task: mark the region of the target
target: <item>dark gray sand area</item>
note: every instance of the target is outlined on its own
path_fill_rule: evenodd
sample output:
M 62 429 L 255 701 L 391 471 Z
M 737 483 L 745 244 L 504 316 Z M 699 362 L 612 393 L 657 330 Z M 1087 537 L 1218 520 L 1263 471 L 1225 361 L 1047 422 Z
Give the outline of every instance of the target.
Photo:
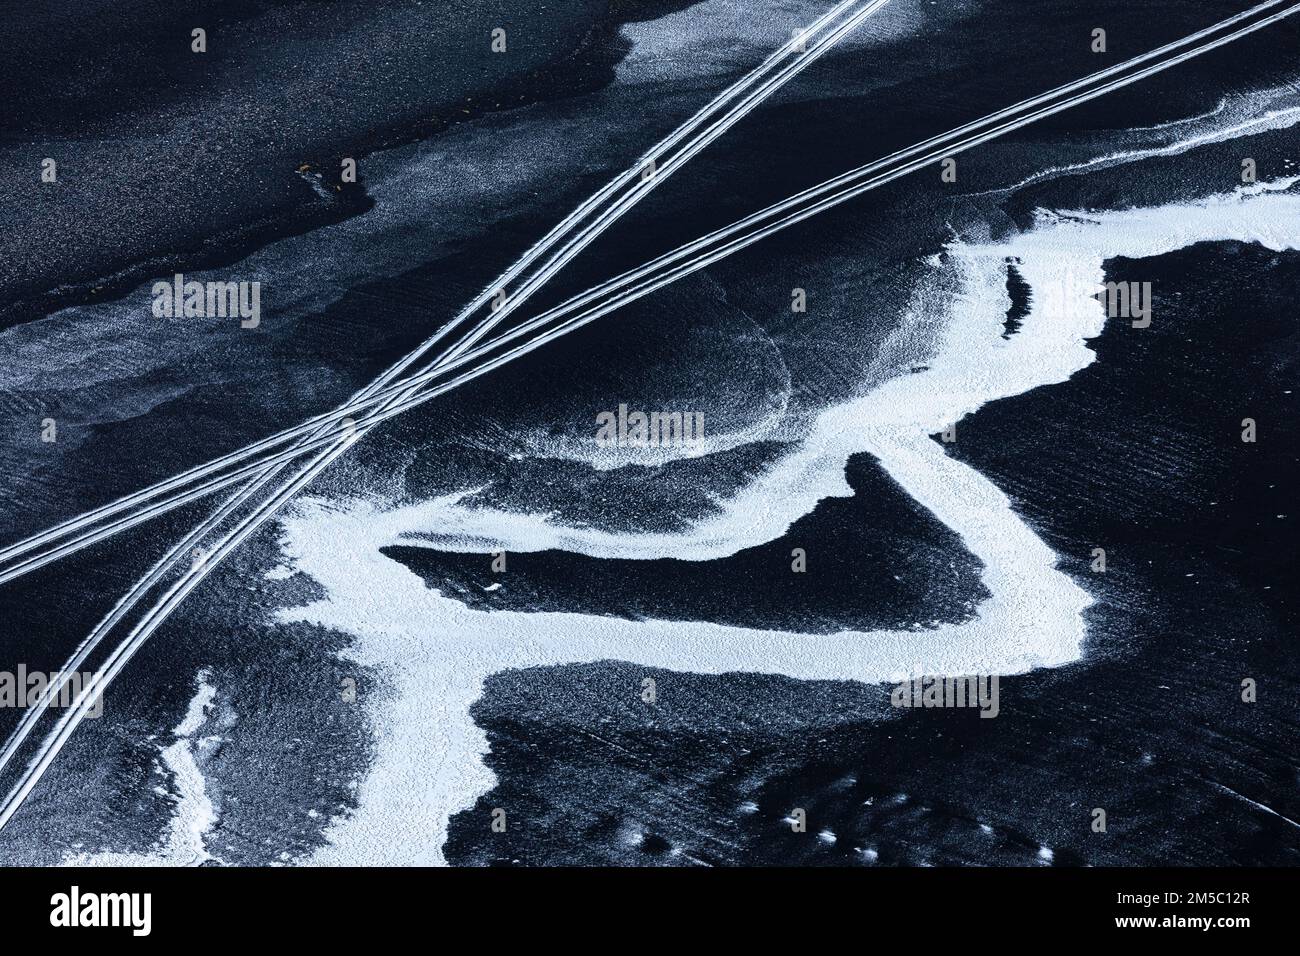
M 8 9 L 0 39 L 0 197 L 0 327 L 38 316 L 57 306 L 112 297 L 153 274 L 229 264 L 278 236 L 311 228 L 367 208 L 363 163 L 357 185 L 340 183 L 340 159 L 431 133 L 466 117 L 563 92 L 571 94 L 605 85 L 618 58 L 618 25 L 690 5 L 690 0 L 582 0 L 523 4 L 500 0 L 378 0 L 368 4 L 294 2 L 290 0 L 198 0 L 194 3 L 36 0 Z M 57 183 L 41 182 L 42 160 L 56 160 Z M 192 30 L 206 31 L 206 53 L 193 52 Z M 493 29 L 505 29 L 505 53 L 492 51 Z

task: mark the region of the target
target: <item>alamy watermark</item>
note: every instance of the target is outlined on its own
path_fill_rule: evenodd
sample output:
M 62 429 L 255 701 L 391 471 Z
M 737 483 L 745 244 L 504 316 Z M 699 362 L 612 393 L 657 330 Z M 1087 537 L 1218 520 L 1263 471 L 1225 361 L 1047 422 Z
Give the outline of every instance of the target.
M 52 672 L 28 671 L 24 664 L 19 664 L 16 672 L 0 671 L 0 708 L 27 708 L 38 704 L 48 688 L 54 688 L 48 704 L 52 707 L 69 708 L 77 705 L 84 693 L 90 700 L 90 706 L 84 716 L 97 719 L 103 712 L 103 696 L 98 673 L 90 672 Z
M 890 699 L 893 706 L 900 708 L 928 709 L 933 708 L 978 708 L 980 718 L 995 718 L 999 712 L 999 679 L 997 675 L 969 675 L 955 676 L 933 675 L 916 675 L 902 680 L 893 688 Z
M 133 936 L 140 937 L 151 935 L 152 894 L 148 892 L 82 892 L 78 885 L 72 885 L 67 893 L 55 893 L 50 899 L 51 912 L 49 918 L 50 926 L 58 928 L 97 927 L 130 927 Z
M 682 447 L 692 454 L 698 453 L 704 436 L 703 412 L 685 411 L 629 411 L 627 404 L 620 404 L 617 411 L 603 411 L 596 415 L 596 443 L 602 447 L 629 447 L 633 448 Z
M 1110 281 L 1102 283 L 1082 276 L 1068 268 L 1062 277 L 1046 283 L 1041 290 L 1043 314 L 1050 318 L 1061 318 L 1072 314 L 1089 300 L 1099 303 L 1109 319 L 1122 318 L 1130 319 L 1133 327 L 1143 329 L 1150 326 L 1152 318 L 1152 282 Z
M 254 329 L 260 324 L 260 281 L 208 281 L 186 280 L 183 274 L 177 272 L 171 282 L 159 281 L 152 286 L 152 313 L 157 318 L 192 318 L 199 317 L 214 318 L 239 317 L 241 328 Z

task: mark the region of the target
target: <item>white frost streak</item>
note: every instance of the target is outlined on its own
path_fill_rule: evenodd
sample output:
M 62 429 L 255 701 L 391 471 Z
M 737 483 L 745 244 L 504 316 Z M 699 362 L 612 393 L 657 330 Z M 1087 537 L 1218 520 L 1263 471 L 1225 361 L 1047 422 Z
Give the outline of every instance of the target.
M 65 856 L 64 865 L 79 866 L 197 866 L 213 859 L 205 844 L 206 834 L 217 821 L 216 812 L 206 792 L 205 780 L 195 758 L 195 736 L 207 720 L 208 711 L 215 699 L 216 688 L 209 683 L 207 671 L 199 673 L 197 691 L 191 701 L 185 716 L 173 732 L 177 739 L 161 753 L 162 761 L 172 775 L 175 809 L 166 834 L 152 850 L 146 853 L 106 852 Z
M 355 636 L 349 656 L 382 672 L 393 691 L 372 712 L 377 729 L 376 761 L 359 785 L 357 811 L 332 821 L 319 863 L 440 863 L 449 818 L 494 786 L 483 760 L 488 741 L 468 715 L 486 677 L 503 669 L 612 659 L 696 673 L 761 672 L 806 679 L 897 680 L 902 673 L 1017 673 L 1078 659 L 1089 596 L 1055 567 L 1056 556 L 1013 512 L 1005 495 L 979 473 L 952 458 L 929 436 L 988 402 L 1065 380 L 1096 358 L 1085 342 L 1101 333 L 1106 319 L 1086 283 L 1101 284 L 1105 258 L 1157 256 L 1200 241 L 1232 239 L 1294 250 L 1300 237 L 1300 197 L 1282 193 L 1288 182 L 1163 207 L 1088 214 L 1085 221 L 1043 215 L 1032 231 L 1001 244 L 952 247 L 946 264 L 934 261 L 936 283 L 951 285 L 954 265 L 961 290 L 951 301 L 948 327 L 928 370 L 894 379 L 866 395 L 823 412 L 802 444 L 699 527 L 679 535 L 625 536 L 553 524 L 540 518 L 464 507 L 453 497 L 382 511 L 370 503 L 303 501 L 284 522 L 285 558 L 325 589 L 323 600 L 282 612 L 283 620 L 316 623 Z M 929 630 L 798 634 L 694 622 L 634 621 L 572 613 L 479 612 L 428 588 L 418 576 L 378 552 L 381 547 L 437 530 L 441 539 L 516 550 L 556 547 L 608 557 L 714 559 L 775 538 L 825 497 L 849 495 L 842 471 L 850 454 L 870 451 L 909 494 L 957 534 L 985 566 L 984 581 L 992 595 L 970 621 Z M 1012 255 L 1033 291 L 1033 304 L 1020 332 L 1001 338 L 1007 305 L 1003 264 Z M 1045 312 L 1049 288 L 1075 290 Z
M 1148 159 L 1178 156 L 1201 147 L 1273 131 L 1288 129 L 1300 123 L 1300 106 L 1288 105 L 1294 101 L 1296 91 L 1289 86 L 1230 96 L 1225 99 L 1212 111 L 1201 116 L 1177 120 L 1134 132 L 1157 139 L 1163 134 L 1171 138 L 1164 144 L 1139 146 L 1072 164 L 1044 169 L 1010 186 L 998 188 L 989 192 L 1012 193 L 1031 184 L 1059 177 L 1139 162 Z M 1206 126 L 1205 120 L 1218 119 L 1218 124 Z

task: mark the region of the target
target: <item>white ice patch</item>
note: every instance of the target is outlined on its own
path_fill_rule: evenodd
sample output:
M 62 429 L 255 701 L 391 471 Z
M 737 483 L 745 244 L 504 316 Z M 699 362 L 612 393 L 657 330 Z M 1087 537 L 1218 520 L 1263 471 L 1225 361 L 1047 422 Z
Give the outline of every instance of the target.
M 619 83 L 669 83 L 686 79 L 716 78 L 747 68 L 828 12 L 835 5 L 825 0 L 787 0 L 765 7 L 762 16 L 754 16 L 754 6 L 747 0 L 709 0 L 652 20 L 626 23 L 619 32 L 633 47 L 615 68 Z M 918 0 L 894 0 L 847 35 L 836 46 L 847 49 L 879 46 L 887 40 L 919 30 L 930 16 Z
M 1056 568 L 1056 556 L 1012 510 L 1006 496 L 981 474 L 949 456 L 929 436 L 991 401 L 1066 380 L 1097 357 L 1086 345 L 1106 324 L 1102 306 L 1080 283 L 1101 286 L 1106 258 L 1158 256 L 1201 241 L 1236 240 L 1283 251 L 1300 244 L 1300 197 L 1285 193 L 1290 181 L 1154 208 L 1042 217 L 1030 232 L 998 244 L 952 246 L 945 260 L 933 260 L 936 282 L 960 287 L 950 301 L 947 325 L 927 370 L 897 378 L 819 415 L 803 443 L 721 506 L 719 514 L 680 534 L 619 535 L 560 525 L 546 518 L 465 507 L 457 496 L 384 510 L 371 503 L 304 500 L 284 519 L 284 559 L 323 587 L 323 599 L 281 612 L 281 620 L 318 624 L 353 636 L 347 656 L 379 671 L 392 692 L 375 705 L 376 760 L 358 786 L 356 812 L 334 818 L 326 832 L 329 844 L 312 859 L 318 863 L 379 864 L 440 863 L 450 816 L 473 805 L 496 782 L 482 760 L 489 745 L 468 713 L 486 677 L 503 669 L 609 660 L 695 673 L 759 672 L 812 680 L 896 681 L 903 674 L 1011 674 L 1079 659 L 1089 595 Z M 804 634 L 694 622 L 630 620 L 581 614 L 474 610 L 425 586 L 423 579 L 379 552 L 384 545 L 429 543 L 407 536 L 437 533 L 439 546 L 521 551 L 556 548 L 602 557 L 710 560 L 773 539 L 825 497 L 850 495 L 843 471 L 850 455 L 870 452 L 907 493 L 962 538 L 966 548 L 984 563 L 984 583 L 992 595 L 969 621 L 920 632 L 909 630 Z M 1030 311 L 1017 335 L 1001 337 L 1007 306 L 1004 267 L 1013 256 L 1033 292 Z M 1044 289 L 1077 290 L 1046 313 Z
M 1300 122 L 1300 106 L 1294 105 L 1296 90 L 1286 86 L 1225 97 L 1214 109 L 1202 115 L 1168 122 L 1156 126 L 1130 131 L 1129 135 L 1146 143 L 1081 162 L 1044 169 L 1014 184 L 988 191 L 998 193 L 1011 193 L 1031 184 L 1064 176 L 1129 164 L 1148 159 L 1181 155 L 1201 147 L 1257 134 L 1289 128 Z
M 162 762 L 172 776 L 174 812 L 166 833 L 153 850 L 145 853 L 111 852 L 66 854 L 62 863 L 69 866 L 197 866 L 215 858 L 206 849 L 205 837 L 217 820 L 216 812 L 206 792 L 205 780 L 195 758 L 195 748 L 203 743 L 193 739 L 208 719 L 208 711 L 215 699 L 216 688 L 208 682 L 207 671 L 198 674 L 198 688 L 188 707 L 186 715 L 173 731 L 176 741 L 161 751 Z

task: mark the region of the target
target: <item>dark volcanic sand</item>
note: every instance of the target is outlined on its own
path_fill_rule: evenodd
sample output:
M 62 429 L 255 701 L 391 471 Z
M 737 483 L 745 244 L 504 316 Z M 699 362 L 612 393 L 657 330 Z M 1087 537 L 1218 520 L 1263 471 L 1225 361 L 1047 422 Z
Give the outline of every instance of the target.
M 870 456 L 855 456 L 846 470 L 853 497 L 824 499 L 812 513 L 797 520 L 783 536 L 718 561 L 618 560 L 558 551 L 509 554 L 509 575 L 494 575 L 491 555 L 447 553 L 409 545 L 385 548 L 382 552 L 420 574 L 430 587 L 480 610 L 574 611 L 637 618 L 710 621 L 723 624 L 812 633 L 853 629 L 924 628 L 936 621 L 962 622 L 988 594 L 980 579 L 981 563 L 966 551 L 958 537 L 901 490 Z M 814 573 L 792 571 L 792 551 L 802 547 L 806 560 L 820 565 Z M 496 581 L 499 590 L 483 590 Z
M 473 809 L 454 818 L 446 854 L 452 862 L 686 862 L 946 864 L 1300 864 L 1299 668 L 1295 655 L 1297 433 L 1297 321 L 1289 291 L 1300 285 L 1300 257 L 1211 243 L 1150 260 L 1113 263 L 1108 278 L 1154 282 L 1156 319 L 1146 331 L 1113 322 L 1093 345 L 1100 359 L 1066 383 L 988 405 L 964 423 L 953 452 L 992 477 L 1095 597 L 1086 657 L 1074 666 L 1001 680 L 1001 714 L 989 721 L 970 711 L 920 711 L 880 722 L 865 714 L 887 710 L 887 688 L 822 685 L 815 695 L 787 680 L 752 676 L 718 678 L 660 674 L 660 707 L 650 714 L 634 697 L 643 670 L 620 664 L 503 674 L 491 680 L 474 715 L 493 743 L 488 762 L 502 782 Z M 515 828 L 493 835 L 484 821 L 497 806 L 511 807 Z M 808 810 L 808 834 L 796 835 L 782 819 L 796 805 Z M 1258 444 L 1240 442 L 1240 419 L 1249 415 L 1261 424 Z M 1107 547 L 1108 573 L 1088 571 L 1090 550 Z M 1256 704 L 1239 698 L 1244 676 L 1259 682 Z M 1091 810 L 1107 810 L 1107 833 L 1091 832 Z
M 1277 397 L 1296 377 L 1273 360 L 1294 353 L 1294 318 L 1269 290 L 1295 288 L 1295 266 L 1247 248 L 1227 286 L 1234 298 L 1204 312 L 1223 246 L 1161 258 L 1183 300 L 1156 304 L 1163 321 L 1139 338 L 1112 327 L 1096 345 L 1103 359 L 1068 383 L 990 406 L 964 425 L 956 452 L 994 477 L 1098 597 L 1088 658 L 1074 667 L 1003 681 L 1000 718 L 929 712 L 892 720 L 885 688 L 657 673 L 661 701 L 652 713 L 636 698 L 644 669 L 607 663 L 496 675 L 474 713 L 490 734 L 499 787 L 454 821 L 446 855 L 454 862 L 801 862 L 851 862 L 873 847 L 880 862 L 1042 862 L 1041 843 L 1061 862 L 1296 862 L 1295 825 L 1245 801 L 1253 799 L 1296 821 L 1295 668 L 1285 650 L 1295 627 L 1284 574 L 1296 566 L 1285 494 L 1295 492 L 1294 396 Z M 194 240 L 269 214 L 275 235 L 363 208 L 365 195 L 323 200 L 295 168 L 334 169 L 342 150 L 413 134 L 450 99 L 444 86 L 419 86 L 441 62 L 399 28 L 422 9 L 370 3 L 334 38 L 320 20 L 355 5 L 240 5 L 210 44 L 246 34 L 261 70 L 226 72 L 177 98 L 172 67 L 190 68 L 187 29 L 179 30 L 183 54 L 137 76 L 148 89 L 125 91 L 113 57 L 155 39 L 154 31 L 104 30 L 97 8 L 52 30 L 28 51 L 0 47 L 0 71 L 24 84 L 66 50 L 89 48 L 99 85 L 79 80 L 72 60 L 29 100 L 11 99 L 0 181 L 22 215 L 0 278 L 4 291 L 80 282 L 161 251 L 186 269 L 197 263 Z M 225 806 L 211 843 L 231 861 L 264 861 L 318 842 L 321 823 L 285 810 L 312 780 L 326 817 L 348 800 L 347 781 L 364 771 L 365 723 L 336 705 L 338 635 L 266 627 L 265 616 L 295 599 L 255 577 L 262 565 L 235 559 L 220 579 L 182 607 L 118 684 L 126 720 L 82 730 L 11 829 L 6 843 L 36 845 L 57 806 L 73 837 L 146 844 L 169 817 L 171 801 L 143 788 L 157 750 L 148 737 L 174 726 L 192 694 L 195 667 L 210 666 L 242 723 L 207 776 L 216 797 L 223 777 L 262 780 L 257 806 Z M 578 285 L 789 189 L 791 174 L 826 175 L 1098 65 L 1076 41 L 1103 7 L 1070 8 L 1046 34 L 1039 19 L 996 16 L 962 34 L 908 38 L 883 57 L 828 57 L 824 75 L 716 147 L 698 172 L 653 203 L 568 280 Z M 194 461 L 241 440 L 250 419 L 285 415 L 330 399 L 320 369 L 287 348 L 267 352 L 273 389 L 198 388 L 195 403 L 102 425 L 45 504 L 61 515 Z M 1117 128 L 1207 109 L 1225 86 L 1265 84 L 1289 75 L 1295 28 L 1290 24 L 968 156 L 962 176 L 996 183 L 1041 159 L 1034 145 L 1066 131 Z M 6 591 L 11 657 L 62 656 L 157 550 L 188 526 L 179 519 L 89 553 Z M 428 331 L 429 316 L 474 292 L 442 282 L 461 265 L 441 253 L 424 270 L 348 290 L 340 302 L 286 333 L 324 366 L 362 347 L 357 377 Z M 925 205 L 929 219 L 962 219 L 962 206 L 925 189 L 905 200 L 854 203 L 712 270 L 743 306 L 785 299 L 791 281 L 769 257 L 801 245 L 813 263 L 851 226 L 857 248 L 886 246 L 903 259 L 934 243 L 924 226 L 905 239 L 878 228 L 879 218 Z M 63 117 L 60 145 L 85 152 L 100 186 L 76 186 L 77 161 L 61 162 L 61 186 L 32 205 L 39 161 L 37 118 Z M 1186 31 L 1187 4 L 1143 6 L 1135 29 L 1111 28 L 1115 55 L 1128 55 Z M 481 418 L 487 400 L 466 391 L 438 409 L 461 415 L 429 432 L 430 413 L 387 430 L 392 442 L 431 440 Z M 208 104 L 260 96 L 267 83 L 280 105 L 251 117 L 266 142 L 243 142 Z M 410 314 L 385 340 L 368 326 L 379 285 Z M 502 229 L 522 246 L 553 220 L 542 196 Z M 387 90 L 418 90 L 411 127 L 390 129 Z M 380 66 L 391 71 L 352 107 L 332 114 L 334 82 L 365 87 Z M 220 261 L 236 262 L 258 238 L 225 233 L 211 246 Z M 561 58 L 581 40 L 577 26 L 547 23 L 556 45 L 533 50 Z M 538 596 L 575 600 L 545 559 L 537 563 Z M 1236 442 L 1244 402 L 1262 423 L 1259 446 Z M 484 821 L 491 806 L 512 807 L 510 835 L 491 836 Z M 809 809 L 810 832 L 795 839 L 780 819 L 794 805 Z M 360 37 L 355 70 L 317 62 Z M 1101 542 L 1111 555 L 1107 576 L 1086 574 L 1086 554 Z M 1260 702 L 1247 708 L 1236 697 L 1242 675 L 1260 680 Z M 853 595 L 836 595 L 835 622 L 866 614 Z M 1195 7 L 1198 26 L 1244 5 L 1212 3 Z M 823 297 L 843 304 L 844 274 L 827 270 Z M 303 42 L 256 43 L 259 22 Z M 1092 806 L 1111 813 L 1108 835 L 1087 831 Z M 792 148 L 777 165 L 762 161 L 775 136 Z M 988 56 L 1010 48 L 1025 58 L 990 71 Z M 560 349 L 538 357 L 565 372 L 576 363 Z M 366 37 L 400 38 L 387 62 Z M 137 101 L 166 121 L 156 127 L 131 113 Z M 341 467 L 315 487 L 348 490 Z M 1115 202 L 1143 201 L 1131 177 Z M 12 15 L 38 19 L 54 7 L 38 3 Z M 937 42 L 971 51 L 945 63 Z M 157 436 L 168 424 L 189 440 L 170 444 Z M 1251 303 L 1241 297 L 1247 275 L 1260 275 Z M 837 501 L 827 506 L 856 516 L 862 503 Z M 376 439 L 349 459 L 382 455 Z M 858 354 L 846 349 L 825 361 L 853 363 Z M 91 30 L 59 47 L 62 30 Z M 1133 277 L 1160 279 L 1148 262 Z M 275 733 L 300 718 L 302 734 Z M 828 86 L 845 97 L 823 105 Z M 204 355 L 217 368 L 236 359 Z
M 364 155 L 378 147 L 428 135 L 475 114 L 605 86 L 623 51 L 616 34 L 619 23 L 663 14 L 694 0 L 566 0 L 562 10 L 504 0 L 441 0 L 422 4 L 398 0 L 316 3 L 293 0 L 201 0 L 197 3 L 34 0 L 7 12 L 0 40 L 0 133 L 0 326 L 38 316 L 58 305 L 112 298 L 149 276 L 235 263 L 257 245 L 279 236 L 320 226 L 366 208 Z M 340 159 L 359 159 L 359 183 L 342 184 Z M 58 183 L 41 182 L 41 161 L 48 156 L 58 163 Z M 192 52 L 192 29 L 206 29 L 207 52 Z M 492 29 L 506 29 L 506 52 L 491 51 Z

